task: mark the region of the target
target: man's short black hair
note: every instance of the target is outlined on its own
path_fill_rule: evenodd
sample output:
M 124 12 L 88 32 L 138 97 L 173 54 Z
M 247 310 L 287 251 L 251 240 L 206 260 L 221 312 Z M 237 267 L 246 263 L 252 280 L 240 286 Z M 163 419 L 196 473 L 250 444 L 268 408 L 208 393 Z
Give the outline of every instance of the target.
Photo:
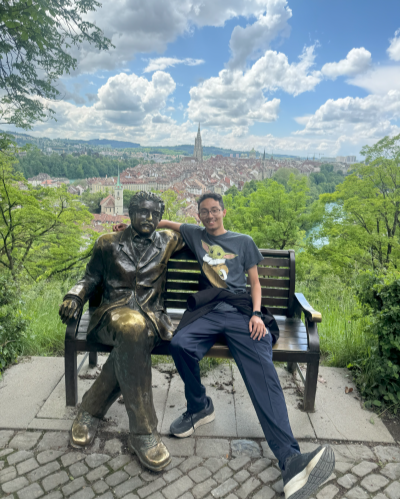
M 213 199 L 219 202 L 221 209 L 224 210 L 224 206 L 223 199 L 221 195 L 216 193 L 209 192 L 200 196 L 200 197 L 197 202 L 198 202 L 198 209 L 200 212 L 200 203 L 209 198 Z
M 129 207 L 129 217 L 132 218 L 133 213 L 141 202 L 146 200 L 153 201 L 160 204 L 160 209 L 161 219 L 164 212 L 165 204 L 163 200 L 155 194 L 151 192 L 140 191 L 132 196 L 130 200 Z

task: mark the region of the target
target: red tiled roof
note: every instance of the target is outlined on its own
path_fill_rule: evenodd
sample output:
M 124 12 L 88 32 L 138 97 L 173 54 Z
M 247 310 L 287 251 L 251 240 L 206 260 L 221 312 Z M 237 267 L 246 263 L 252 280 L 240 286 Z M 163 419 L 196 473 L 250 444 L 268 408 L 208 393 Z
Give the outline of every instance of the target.
M 108 195 L 108 196 L 101 200 L 100 205 L 102 206 L 103 204 L 107 204 L 108 202 L 108 201 L 112 200 L 113 202 L 113 207 L 115 204 L 115 199 L 113 195 Z

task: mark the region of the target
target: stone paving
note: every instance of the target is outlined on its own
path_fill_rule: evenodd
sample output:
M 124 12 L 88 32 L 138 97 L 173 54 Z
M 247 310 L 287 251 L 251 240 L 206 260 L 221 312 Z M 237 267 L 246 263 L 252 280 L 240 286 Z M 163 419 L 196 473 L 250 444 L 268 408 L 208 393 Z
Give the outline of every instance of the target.
M 277 371 L 284 394 L 291 426 L 295 438 L 303 440 L 336 440 L 354 442 L 369 442 L 395 444 L 394 439 L 380 418 L 364 408 L 359 394 L 347 369 L 320 367 L 320 376 L 317 385 L 316 409 L 312 414 L 301 411 L 302 397 L 302 385 L 298 377 L 294 377 L 279 365 Z M 8 410 L 0 410 L 0 428 L 13 430 L 58 431 L 69 430 L 76 415 L 77 408 L 65 406 L 64 358 L 35 357 L 24 359 L 8 369 L 0 381 L 0 408 L 5 406 Z M 198 437 L 232 438 L 249 438 L 262 439 L 264 435 L 242 378 L 234 364 L 223 364 L 203 377 L 202 381 L 213 401 L 216 412 L 216 418 L 213 424 L 202 426 L 196 433 Z M 152 369 L 153 397 L 161 434 L 168 435 L 171 422 L 187 409 L 183 383 L 172 364 L 161 364 Z M 108 424 L 105 430 L 116 434 L 128 432 L 129 424 L 124 404 L 114 403 L 107 413 Z M 99 355 L 99 366 L 90 369 L 86 360 L 78 376 L 78 391 L 80 399 L 93 382 L 106 358 Z
M 91 499 L 95 497 L 105 499 L 204 499 L 243 499 L 247 498 L 262 499 L 283 498 L 282 483 L 277 463 L 266 442 L 260 439 L 248 440 L 200 437 L 183 439 L 163 438 L 173 457 L 171 464 L 161 473 L 152 473 L 141 466 L 136 457 L 129 454 L 125 445 L 127 434 L 104 433 L 100 430 L 91 448 L 81 451 L 69 448 L 67 432 L 55 432 L 0 430 L 0 498 L 33 499 L 44 497 L 51 499 Z M 400 445 L 332 443 L 336 457 L 336 469 L 326 483 L 322 486 L 313 499 L 369 499 L 400 499 Z M 318 445 L 318 441 L 300 441 L 302 452 L 311 451 Z

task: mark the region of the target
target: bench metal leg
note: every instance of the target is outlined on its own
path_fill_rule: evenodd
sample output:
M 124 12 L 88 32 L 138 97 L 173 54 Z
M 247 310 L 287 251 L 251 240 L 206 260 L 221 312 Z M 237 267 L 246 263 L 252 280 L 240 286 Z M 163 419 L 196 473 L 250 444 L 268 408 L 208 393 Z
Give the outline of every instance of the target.
M 307 368 L 305 385 L 304 396 L 304 400 L 303 404 L 305 412 L 313 412 L 315 407 L 316 389 L 317 391 L 318 374 L 319 362 L 307 362 Z
M 66 400 L 66 406 L 76 406 L 78 401 L 77 369 L 77 353 L 72 342 L 65 342 L 65 378 Z
M 286 368 L 289 373 L 294 374 L 296 371 L 296 362 L 287 362 L 287 364 Z
M 94 351 L 93 352 L 89 352 L 89 367 L 94 368 L 92 367 L 96 367 L 98 362 L 98 352 Z

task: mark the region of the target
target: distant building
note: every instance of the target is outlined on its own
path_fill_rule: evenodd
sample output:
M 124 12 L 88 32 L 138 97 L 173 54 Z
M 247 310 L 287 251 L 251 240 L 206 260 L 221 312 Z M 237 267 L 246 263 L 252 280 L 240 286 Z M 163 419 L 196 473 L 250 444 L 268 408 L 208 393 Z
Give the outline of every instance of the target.
M 117 184 L 114 189 L 115 205 L 115 210 L 114 214 L 117 215 L 123 215 L 123 187 L 120 182 L 119 166 L 118 169 L 118 175 Z
M 349 164 L 356 163 L 356 156 L 337 156 L 336 158 L 336 162 L 344 163 Z
M 103 199 L 100 203 L 101 209 L 101 214 L 106 214 L 114 216 L 115 214 L 115 200 L 114 196 L 110 195 L 107 196 L 107 197 Z
M 199 162 L 203 162 L 203 158 L 202 141 L 200 131 L 200 123 L 199 123 L 197 136 L 195 139 L 194 153 L 193 155 L 195 159 Z
M 34 186 L 34 187 L 39 185 L 42 184 L 43 181 L 47 180 L 51 180 L 51 179 L 50 175 L 44 173 L 40 173 L 36 176 L 28 179 L 28 183 Z

